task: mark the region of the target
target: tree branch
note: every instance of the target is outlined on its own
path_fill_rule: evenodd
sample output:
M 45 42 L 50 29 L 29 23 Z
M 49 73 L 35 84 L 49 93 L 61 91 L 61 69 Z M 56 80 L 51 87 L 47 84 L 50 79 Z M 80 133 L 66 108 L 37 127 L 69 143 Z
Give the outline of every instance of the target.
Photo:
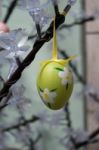
M 66 115 L 65 116 L 66 121 L 67 125 L 67 127 L 72 129 L 72 122 L 69 108 L 69 103 L 67 103 L 64 108 L 64 111 Z
M 13 0 L 10 5 L 8 9 L 4 19 L 3 22 L 6 23 L 7 23 L 11 15 L 17 4 L 18 0 Z
M 26 126 L 27 124 L 35 122 L 39 120 L 39 117 L 35 116 L 33 116 L 33 117 L 27 120 L 22 121 L 21 123 L 17 123 L 16 125 L 11 125 L 13 126 L 3 128 L 3 130 L 1 127 L 0 132 L 7 132 L 11 130 L 18 129 L 23 126 Z
M 60 27 L 59 29 L 68 28 L 78 25 L 82 25 L 88 22 L 95 21 L 96 17 L 95 19 L 95 16 L 88 16 L 90 17 L 86 17 L 76 20 L 73 22 L 69 24 L 65 24 Z
M 53 36 L 53 20 L 52 22 L 44 35 L 41 39 L 36 39 L 36 40 L 34 44 L 33 49 L 31 51 L 26 57 L 20 65 L 16 70 L 6 82 L 0 92 L 0 102 L 1 102 L 3 97 L 7 96 L 8 93 L 11 86 L 19 80 L 23 71 L 27 66 L 31 64 L 31 63 L 34 59 L 36 54 L 44 44 L 44 43 L 49 41 Z M 65 15 L 69 10 L 72 7 L 69 5 L 67 5 L 64 10 L 63 13 L 64 14 L 58 14 L 56 17 L 56 30 L 63 22 L 64 24 L 65 19 Z
M 76 143 L 76 148 L 79 148 L 83 146 L 86 146 L 88 144 L 93 143 L 95 142 L 91 142 L 92 140 L 95 141 L 93 139 L 97 136 L 99 135 L 99 128 L 98 128 L 90 134 L 88 138 L 88 140 L 82 142 Z M 98 141 L 97 139 L 96 142 Z

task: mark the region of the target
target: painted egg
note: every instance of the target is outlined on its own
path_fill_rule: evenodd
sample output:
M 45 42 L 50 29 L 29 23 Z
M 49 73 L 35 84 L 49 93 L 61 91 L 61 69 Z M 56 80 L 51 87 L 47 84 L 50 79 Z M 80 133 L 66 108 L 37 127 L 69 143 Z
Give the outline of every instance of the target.
M 45 105 L 51 109 L 56 110 L 61 109 L 68 101 L 71 95 L 73 88 L 73 76 L 71 71 L 69 67 L 67 62 L 65 65 L 58 62 L 52 61 L 51 61 L 47 63 L 41 67 L 37 80 L 37 86 L 38 92 L 41 98 Z

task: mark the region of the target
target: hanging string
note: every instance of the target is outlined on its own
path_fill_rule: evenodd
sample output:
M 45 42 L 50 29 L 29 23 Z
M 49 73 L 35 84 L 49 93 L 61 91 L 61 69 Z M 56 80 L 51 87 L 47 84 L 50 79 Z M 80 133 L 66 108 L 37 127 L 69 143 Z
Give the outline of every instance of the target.
M 52 59 L 55 59 L 53 60 L 57 59 L 57 45 L 56 32 L 55 22 L 55 18 L 54 17 L 53 26 L 53 42 L 52 55 Z

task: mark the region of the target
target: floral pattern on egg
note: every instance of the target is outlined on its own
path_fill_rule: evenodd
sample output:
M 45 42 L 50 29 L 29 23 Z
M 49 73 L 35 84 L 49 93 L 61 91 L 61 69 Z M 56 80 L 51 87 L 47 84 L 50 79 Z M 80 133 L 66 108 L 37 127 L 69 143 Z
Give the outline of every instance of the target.
M 64 68 L 64 70 L 59 72 L 58 76 L 59 74 L 59 76 L 62 80 L 61 81 L 62 85 L 66 85 L 67 83 L 70 84 L 72 83 L 72 80 L 69 69 L 68 68 Z
M 54 103 L 54 100 L 57 95 L 58 94 L 54 91 L 49 91 L 49 89 L 47 88 L 45 88 L 44 91 L 40 91 L 40 94 L 44 101 L 48 103 Z
M 67 103 L 71 95 L 73 88 L 73 79 L 72 72 L 69 71 L 68 63 L 67 65 L 64 65 L 54 61 L 52 61 L 43 66 L 40 71 L 37 80 L 37 85 L 39 94 L 45 105 L 51 109 L 55 110 L 60 109 Z M 52 90 L 55 89 L 57 90 Z

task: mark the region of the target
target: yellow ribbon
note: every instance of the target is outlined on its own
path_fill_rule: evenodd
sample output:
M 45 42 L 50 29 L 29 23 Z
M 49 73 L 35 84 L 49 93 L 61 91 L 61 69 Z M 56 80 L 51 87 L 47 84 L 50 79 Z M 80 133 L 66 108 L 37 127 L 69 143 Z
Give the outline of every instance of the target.
M 57 49 L 57 43 L 56 32 L 55 23 L 55 19 L 54 17 L 53 26 L 53 40 L 52 53 L 52 58 L 53 60 L 57 59 L 57 54 L 58 56 L 57 52 L 58 54 Z
M 44 66 L 47 65 L 49 63 L 55 61 L 53 62 L 57 62 L 63 65 L 67 64 L 65 63 L 70 63 L 68 62 L 76 58 L 78 56 L 72 56 L 66 59 L 58 59 L 58 55 L 57 44 L 56 32 L 55 23 L 55 19 L 54 17 L 53 24 L 53 38 L 52 51 L 52 59 L 48 60 L 46 60 L 41 63 L 43 67 Z

